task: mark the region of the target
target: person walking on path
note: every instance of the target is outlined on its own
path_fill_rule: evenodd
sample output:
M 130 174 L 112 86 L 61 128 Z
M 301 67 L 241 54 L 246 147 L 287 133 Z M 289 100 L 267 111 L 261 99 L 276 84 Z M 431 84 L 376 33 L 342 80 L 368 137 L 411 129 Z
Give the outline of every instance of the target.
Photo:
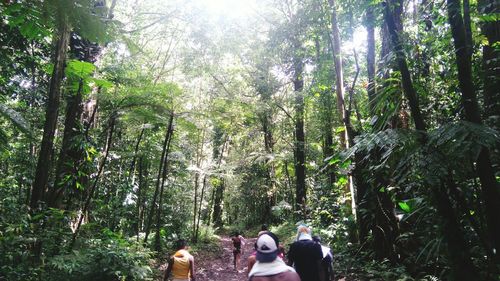
M 169 259 L 168 266 L 163 281 L 167 281 L 167 280 L 171 273 L 173 277 L 173 281 L 195 281 L 194 257 L 187 251 L 187 244 L 185 240 L 181 239 L 176 242 L 176 253 Z
M 288 263 L 290 266 L 294 266 L 302 281 L 322 281 L 320 278 L 320 273 L 322 269 L 321 264 L 323 257 L 322 249 L 320 244 L 313 241 L 310 228 L 305 225 L 300 225 L 298 228 L 298 232 L 296 240 L 290 247 L 288 254 Z
M 334 280 L 333 265 L 332 267 L 333 259 L 333 255 L 330 248 L 325 246 L 321 244 L 321 238 L 318 236 L 312 236 L 313 241 L 317 243 L 321 246 L 322 250 L 323 258 L 321 262 L 320 279 L 320 280 L 325 281 L 327 281 Z
M 279 256 L 280 249 L 279 248 L 279 240 L 277 236 L 271 232 L 265 232 L 260 234 L 255 244 L 256 256 L 256 261 L 248 275 L 250 281 L 301 281 L 299 276 L 292 267 L 286 265 L 284 261 Z
M 234 261 L 233 262 L 235 271 L 236 269 L 237 271 L 240 265 L 240 260 L 242 252 L 242 248 L 244 245 L 245 241 L 243 237 L 243 236 L 240 235 L 239 232 L 235 232 L 231 239 L 234 247 L 233 252 Z

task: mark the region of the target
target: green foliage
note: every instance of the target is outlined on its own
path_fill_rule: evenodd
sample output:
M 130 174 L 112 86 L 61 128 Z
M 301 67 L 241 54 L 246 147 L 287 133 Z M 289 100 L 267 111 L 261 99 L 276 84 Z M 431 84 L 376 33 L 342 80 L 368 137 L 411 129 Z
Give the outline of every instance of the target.
M 74 60 L 70 60 L 67 64 L 65 69 L 66 73 L 64 73 L 68 76 L 75 76 L 81 79 L 85 79 L 90 77 L 94 72 L 97 68 L 91 63 L 80 61 Z
M 51 276 L 51 280 L 145 280 L 152 277 L 152 270 L 150 267 L 149 261 L 151 254 L 149 250 L 143 248 L 138 244 L 130 243 L 112 236 L 108 233 L 107 238 L 99 239 L 88 239 L 80 249 L 74 250 L 70 253 L 53 257 L 47 261 L 47 275 Z

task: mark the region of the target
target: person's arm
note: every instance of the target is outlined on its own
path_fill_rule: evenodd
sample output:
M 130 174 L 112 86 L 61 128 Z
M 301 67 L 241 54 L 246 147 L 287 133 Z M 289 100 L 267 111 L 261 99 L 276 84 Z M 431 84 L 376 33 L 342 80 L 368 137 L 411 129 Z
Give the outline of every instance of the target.
M 195 281 L 196 277 L 195 279 L 195 271 L 194 258 L 191 257 L 189 261 L 190 263 L 190 270 L 191 280 L 194 281 Z
M 331 251 L 329 254 L 330 260 L 328 264 L 328 270 L 329 276 L 329 280 L 334 281 L 335 279 L 333 268 L 333 255 Z
M 294 244 L 291 244 L 290 248 L 288 252 L 287 258 L 288 260 L 288 264 L 289 266 L 293 266 L 294 260 L 294 252 L 295 252 L 294 248 Z
M 165 273 L 164 279 L 162 280 L 167 281 L 168 278 L 171 273 L 173 265 L 173 258 L 170 258 L 167 265 L 167 269 Z
M 320 279 L 326 280 L 324 281 L 328 280 L 328 276 L 327 276 L 326 272 L 324 272 L 323 263 L 322 265 L 323 257 L 323 251 L 321 245 L 318 243 L 314 245 L 314 257 L 317 262 L 317 269 L 319 273 L 320 277 L 321 276 L 323 277 Z M 323 272 L 324 274 L 320 274 Z
M 248 262 L 247 267 L 247 275 L 249 274 L 253 267 L 256 262 L 256 257 L 254 255 L 250 255 L 252 256 L 249 256 L 247 262 Z

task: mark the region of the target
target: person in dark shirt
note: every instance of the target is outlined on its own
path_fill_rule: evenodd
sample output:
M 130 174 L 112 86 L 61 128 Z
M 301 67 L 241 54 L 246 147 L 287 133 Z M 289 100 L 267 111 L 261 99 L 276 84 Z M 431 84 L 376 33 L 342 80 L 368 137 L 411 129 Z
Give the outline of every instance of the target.
M 331 249 L 321 244 L 321 238 L 318 236 L 313 236 L 312 238 L 314 242 L 319 243 L 322 249 L 323 258 L 321 263 L 322 267 L 322 269 L 320 272 L 320 280 L 327 281 L 334 280 L 333 263 L 333 255 Z
M 244 238 L 238 233 L 240 232 L 235 232 L 233 236 L 231 238 L 234 248 L 233 251 L 234 263 L 233 261 L 234 269 L 237 270 L 238 270 L 240 263 L 240 259 L 242 252 L 242 246 L 243 242 L 242 238 Z
M 321 245 L 313 241 L 311 235 L 311 231 L 306 225 L 300 225 L 298 228 L 298 233 L 296 241 L 291 245 L 288 254 L 288 265 L 294 266 L 302 281 L 321 281 L 320 277 L 320 273 L 322 269 L 322 263 L 323 255 Z

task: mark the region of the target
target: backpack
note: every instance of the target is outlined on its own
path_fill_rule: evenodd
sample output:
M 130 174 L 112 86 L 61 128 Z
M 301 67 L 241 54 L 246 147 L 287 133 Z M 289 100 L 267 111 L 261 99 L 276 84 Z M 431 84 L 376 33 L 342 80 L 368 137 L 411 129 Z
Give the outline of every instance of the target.
M 235 248 L 240 249 L 241 247 L 241 239 L 238 237 L 233 237 L 232 239 L 233 245 Z

